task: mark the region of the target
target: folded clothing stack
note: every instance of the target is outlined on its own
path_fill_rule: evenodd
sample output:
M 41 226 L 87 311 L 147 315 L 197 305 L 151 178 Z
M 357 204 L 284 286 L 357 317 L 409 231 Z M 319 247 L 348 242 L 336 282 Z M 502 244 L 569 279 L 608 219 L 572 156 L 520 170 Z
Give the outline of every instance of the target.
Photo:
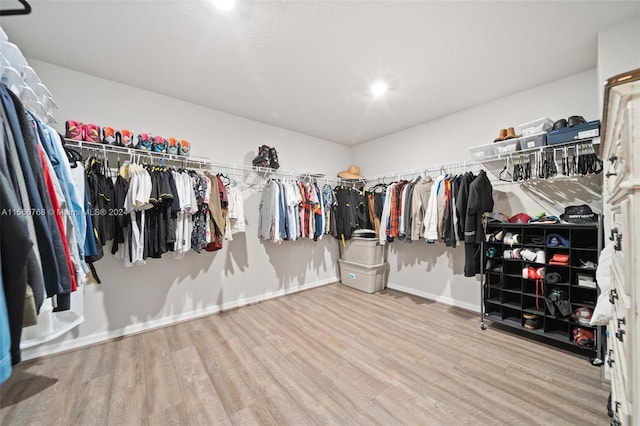
M 569 254 L 555 253 L 549 261 L 548 263 L 551 265 L 568 266 L 569 264 Z

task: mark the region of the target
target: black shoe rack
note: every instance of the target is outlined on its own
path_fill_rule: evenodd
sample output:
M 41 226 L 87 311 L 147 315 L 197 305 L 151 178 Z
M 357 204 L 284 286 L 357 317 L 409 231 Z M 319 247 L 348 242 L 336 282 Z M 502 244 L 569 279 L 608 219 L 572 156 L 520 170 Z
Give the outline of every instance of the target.
M 482 248 L 482 277 L 481 329 L 486 329 L 485 319 L 524 335 L 590 357 L 593 364 L 600 364 L 605 341 L 602 328 L 581 324 L 572 315 L 575 309 L 582 307 L 595 308 L 599 289 L 585 285 L 585 276 L 596 283 L 596 268 L 602 244 L 600 224 L 523 224 L 498 223 L 487 225 L 485 239 Z M 565 308 L 569 303 L 571 314 L 567 315 L 558 312 L 554 305 L 549 306 L 546 300 L 554 289 L 566 297 Z M 592 347 L 578 344 L 574 335 L 582 330 L 593 332 L 594 340 Z M 539 271 L 544 268 L 543 279 L 535 279 L 523 274 L 523 270 L 528 268 Z M 566 258 L 566 264 L 552 264 L 554 258 Z M 531 260 L 523 259 L 521 255 L 525 249 Z M 544 251 L 533 260 L 530 252 L 537 253 Z M 554 273 L 551 281 L 544 279 L 550 273 Z M 562 238 L 553 238 L 554 234 Z

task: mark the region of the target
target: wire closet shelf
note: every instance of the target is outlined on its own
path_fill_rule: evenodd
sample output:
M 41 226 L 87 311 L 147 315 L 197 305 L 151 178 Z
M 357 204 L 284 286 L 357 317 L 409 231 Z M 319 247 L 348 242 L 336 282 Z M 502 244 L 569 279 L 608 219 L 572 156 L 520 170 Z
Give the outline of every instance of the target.
M 388 173 L 367 177 L 363 180 L 367 183 L 380 182 L 384 183 L 388 180 L 391 181 L 428 175 L 430 176 L 434 176 L 446 174 L 458 174 L 470 171 L 477 172 L 481 170 L 486 170 L 484 165 L 474 160 L 465 160 L 461 161 L 449 162 L 414 169 Z
M 337 177 L 330 177 L 320 174 L 282 170 L 235 163 L 216 161 L 206 157 L 186 156 L 161 152 L 159 153 L 128 147 L 123 147 L 105 144 L 100 144 L 92 142 L 80 141 L 73 139 L 64 139 L 65 146 L 91 151 L 100 154 L 105 157 L 110 154 L 118 156 L 127 157 L 132 161 L 140 161 L 144 159 L 155 165 L 167 165 L 166 162 L 184 168 L 193 167 L 205 170 L 215 170 L 236 176 L 243 176 L 249 173 L 254 173 L 264 180 L 275 178 L 303 179 L 340 183 L 348 181 Z

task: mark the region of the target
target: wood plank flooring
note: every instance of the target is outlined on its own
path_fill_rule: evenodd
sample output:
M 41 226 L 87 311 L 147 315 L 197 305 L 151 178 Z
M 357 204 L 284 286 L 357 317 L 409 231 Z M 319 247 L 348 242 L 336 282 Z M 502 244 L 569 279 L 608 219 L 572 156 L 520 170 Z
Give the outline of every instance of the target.
M 489 327 L 485 332 L 479 329 L 478 315 L 388 289 L 372 296 L 338 284 L 334 284 L 75 351 L 23 363 L 15 368 L 11 378 L 0 387 L 0 425 L 249 425 L 253 424 L 302 425 L 325 424 L 343 425 L 408 424 L 443 425 L 471 424 L 476 425 L 602 425 L 610 423 L 605 410 L 610 386 L 600 381 L 600 370 L 590 365 L 587 359 Z

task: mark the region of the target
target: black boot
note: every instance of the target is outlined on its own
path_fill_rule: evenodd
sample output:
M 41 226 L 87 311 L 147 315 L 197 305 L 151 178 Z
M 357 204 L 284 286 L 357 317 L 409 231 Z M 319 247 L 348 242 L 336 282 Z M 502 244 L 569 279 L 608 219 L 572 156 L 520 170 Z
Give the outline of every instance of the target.
M 279 164 L 277 150 L 273 147 L 269 149 L 269 159 L 270 167 L 274 169 L 278 169 L 279 168 Z
M 265 145 L 262 146 L 258 148 L 258 155 L 254 158 L 253 162 L 252 162 L 254 166 L 267 168 L 270 164 L 269 157 L 269 147 Z

